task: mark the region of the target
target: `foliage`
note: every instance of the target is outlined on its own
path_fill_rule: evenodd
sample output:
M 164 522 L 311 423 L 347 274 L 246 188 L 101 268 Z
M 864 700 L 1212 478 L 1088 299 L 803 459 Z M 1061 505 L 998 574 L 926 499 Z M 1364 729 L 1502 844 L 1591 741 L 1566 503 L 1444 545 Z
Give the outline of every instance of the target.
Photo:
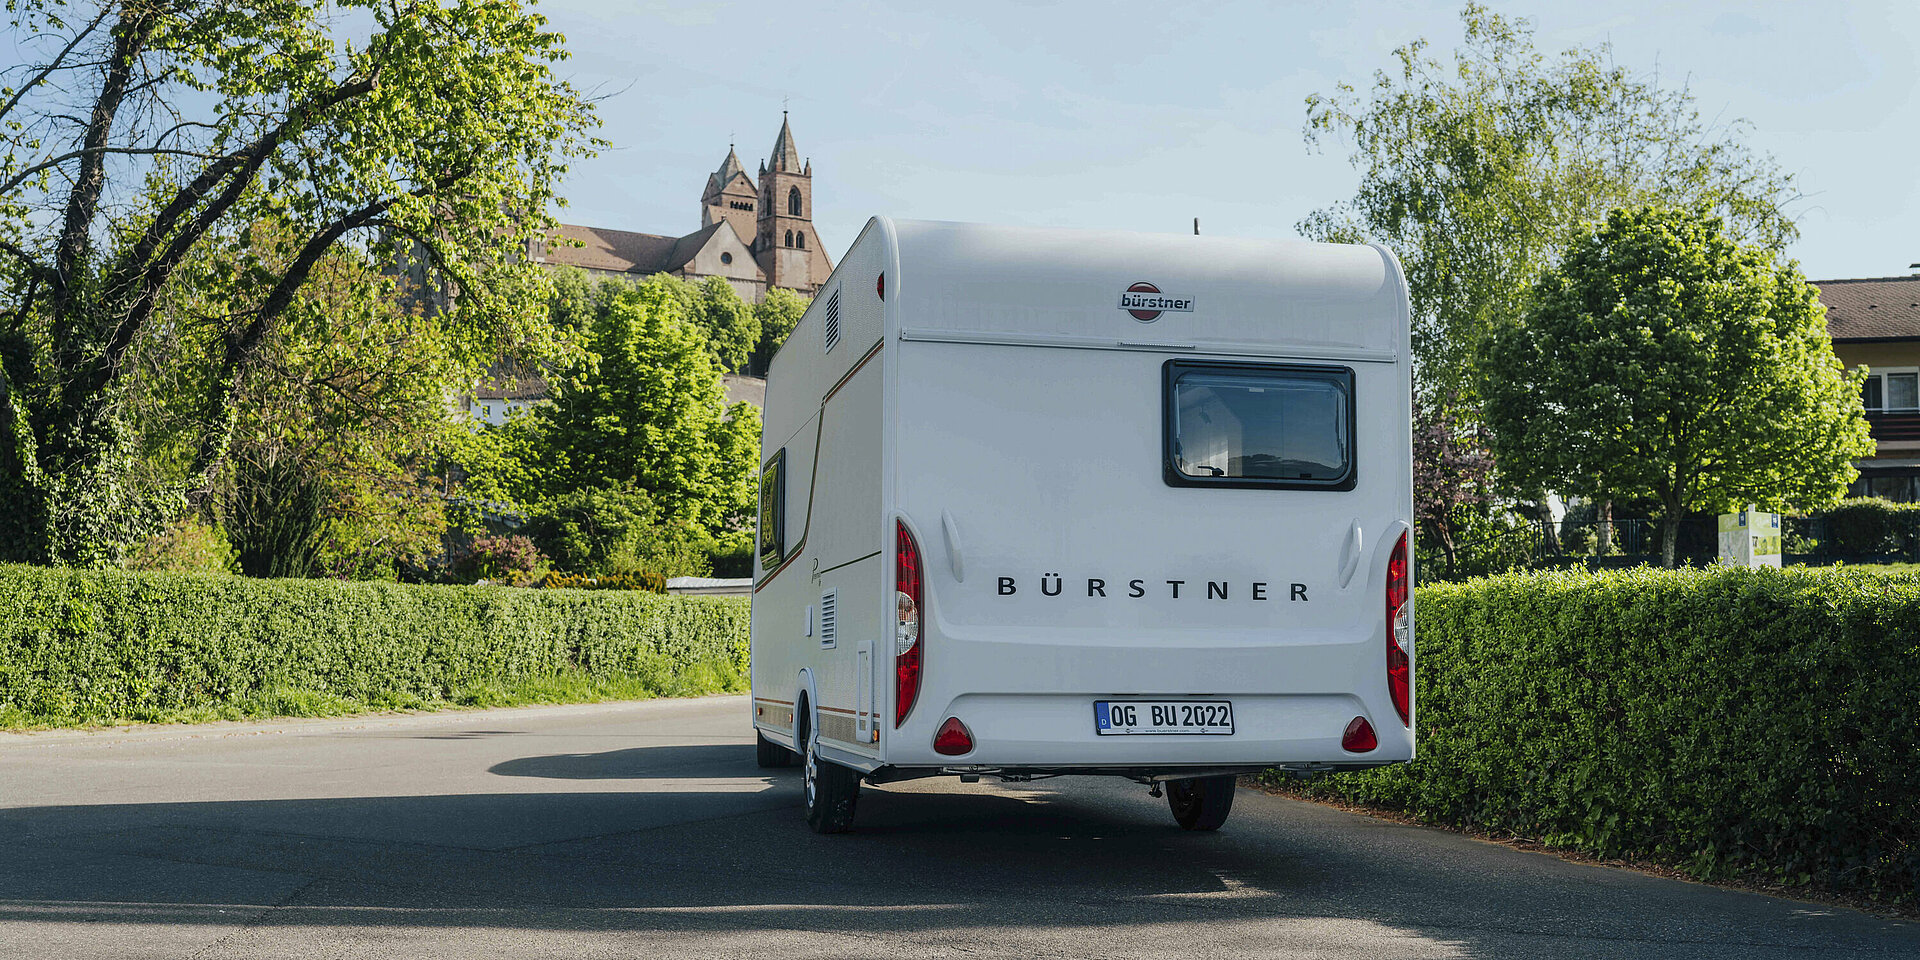
M 1429 821 L 1528 837 L 1602 856 L 1658 859 L 1706 879 L 1745 875 L 1913 903 L 1920 894 L 1920 714 L 1911 693 L 1920 682 L 1920 577 L 1829 569 L 1664 571 L 1645 567 L 1615 572 L 1527 574 L 1419 588 L 1416 599 L 1416 714 L 1419 756 L 1412 763 L 1320 780 L 1308 792 L 1401 809 Z
M 238 572 L 237 558 L 223 530 L 217 526 L 211 526 L 191 517 L 182 517 L 136 547 L 129 559 L 128 568 L 141 571 L 216 573 Z
M 403 249 L 419 254 L 408 281 L 418 292 L 459 288 L 459 304 L 425 314 L 454 362 L 473 370 L 506 350 L 545 353 L 553 337 L 541 311 L 547 280 L 540 266 L 514 254 L 547 229 L 553 191 L 569 159 L 589 148 L 590 102 L 553 75 L 562 40 L 515 0 L 353 0 L 333 5 L 208 6 L 181 2 L 104 4 L 72 19 L 55 0 L 28 0 L 8 7 L 25 56 L 0 107 L 0 414 L 1 514 L 16 519 L 10 553 L 32 560 L 108 564 L 214 486 L 245 408 L 284 331 L 301 326 L 302 293 L 330 253 L 363 237 L 371 262 L 394 263 Z M 232 264 L 216 310 L 188 313 L 201 329 L 192 369 L 177 377 L 145 378 L 177 329 L 167 310 L 195 302 L 196 262 Z M 152 389 L 177 388 L 179 462 L 149 462 L 132 418 Z M 321 310 L 306 315 L 322 347 L 341 347 Z M 280 241 L 257 246 L 254 224 L 272 223 Z
M 1740 237 L 1778 244 L 1796 233 L 1784 207 L 1794 199 L 1791 176 L 1743 144 L 1744 124 L 1703 123 L 1687 88 L 1672 89 L 1613 64 L 1609 47 L 1569 50 L 1555 58 L 1537 51 L 1529 21 L 1503 17 L 1474 2 L 1463 9 L 1464 43 L 1447 63 L 1428 55 L 1424 39 L 1396 49 L 1394 71 L 1378 71 L 1369 90 L 1342 83 L 1333 94 L 1308 97 L 1305 135 L 1310 147 L 1345 139 L 1362 177 L 1355 198 L 1309 215 L 1298 227 L 1306 236 L 1333 241 L 1378 240 L 1398 253 L 1410 287 L 1415 355 L 1421 391 L 1471 390 L 1474 352 L 1485 330 L 1522 312 L 1534 277 L 1552 264 L 1583 224 L 1618 206 L 1647 202 L 1710 207 L 1725 215 Z
M 547 576 L 548 560 L 528 537 L 517 535 L 488 535 L 475 538 L 450 559 L 449 570 L 462 583 L 483 582 L 516 586 L 528 586 L 541 581 Z
M 1873 452 L 1859 392 L 1864 369 L 1849 375 L 1833 353 L 1820 303 L 1795 263 L 1780 263 L 1771 250 L 1738 244 L 1714 216 L 1646 207 L 1611 212 L 1605 223 L 1574 242 L 1561 265 L 1540 277 L 1525 322 L 1501 321 L 1482 344 L 1484 412 L 1503 474 L 1517 486 L 1592 497 L 1652 498 L 1663 510 L 1663 563 L 1672 567 L 1679 520 L 1689 511 L 1726 512 L 1751 502 L 1769 510 L 1817 508 L 1837 501 L 1856 474 L 1851 460 Z
M 664 522 L 648 493 L 627 483 L 576 490 L 541 503 L 531 513 L 524 529 L 561 569 L 579 576 L 638 571 L 664 576 L 707 576 L 710 571 L 707 554 L 712 544 L 703 532 L 683 524 Z
M 755 312 L 760 324 L 761 340 L 755 349 L 750 371 L 765 377 L 773 358 L 803 316 L 811 300 L 787 289 L 775 287 L 767 291 L 760 303 L 755 306 Z
M 581 576 L 561 574 L 549 574 L 543 582 L 544 587 L 553 589 L 618 590 L 634 590 L 661 593 L 666 593 L 666 577 L 650 571 L 639 571 L 632 573 L 614 574 L 599 576 Z
M 1425 402 L 1415 398 L 1412 423 L 1413 487 L 1415 513 L 1421 532 L 1440 546 L 1448 577 L 1459 575 L 1458 539 L 1461 508 L 1486 502 L 1493 497 L 1492 480 L 1494 462 L 1478 427 L 1468 421 L 1455 394 L 1442 399 Z
M 136 573 L 0 566 L 0 713 L 35 724 L 65 725 L 172 718 L 198 711 L 227 716 L 309 710 L 313 704 L 369 709 L 491 702 L 525 688 L 617 687 L 626 695 L 679 695 L 744 690 L 749 604 L 736 598 L 672 597 L 626 591 L 599 592 L 252 579 L 215 575 Z
M 709 352 L 719 370 L 724 373 L 743 371 L 761 338 L 760 322 L 754 307 L 743 300 L 727 280 L 712 276 L 696 283 L 666 275 L 656 275 L 645 282 L 664 286 L 679 304 L 683 315 L 705 333 Z
M 1821 552 L 1832 556 L 1855 557 L 1881 556 L 1891 554 L 1915 554 L 1916 538 L 1920 536 L 1920 504 L 1897 503 L 1880 498 L 1850 498 L 1821 514 Z
M 241 573 L 261 578 L 301 578 L 313 575 L 323 543 L 325 490 L 298 462 L 270 455 L 262 459 L 237 462 L 228 525 Z
M 757 409 L 744 402 L 726 406 L 721 380 L 708 354 L 704 334 L 685 318 L 666 285 L 652 282 L 611 291 L 593 320 L 586 340 L 591 359 L 568 367 L 557 380 L 554 401 L 535 412 L 547 496 L 626 482 L 648 492 L 663 524 L 684 524 L 704 532 L 723 549 L 751 539 L 749 519 L 756 495 L 755 477 L 760 419 Z

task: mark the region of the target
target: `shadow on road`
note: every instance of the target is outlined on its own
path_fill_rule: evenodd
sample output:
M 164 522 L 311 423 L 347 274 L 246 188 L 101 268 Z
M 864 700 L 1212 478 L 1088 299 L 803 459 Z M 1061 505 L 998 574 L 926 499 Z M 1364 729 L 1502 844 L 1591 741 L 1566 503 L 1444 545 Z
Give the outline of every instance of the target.
M 705 951 L 800 935 L 868 938 L 854 953 L 877 952 L 876 936 L 1030 945 L 1020 952 L 1151 954 L 1204 943 L 1216 954 L 1262 956 L 1284 941 L 1290 951 L 1330 955 L 1585 956 L 1597 940 L 1634 943 L 1633 955 L 1708 956 L 1705 950 L 1641 951 L 1648 944 L 1835 942 L 1878 949 L 1920 947 L 1914 930 L 1856 915 L 1793 928 L 1774 901 L 1565 863 L 1246 794 L 1241 818 L 1217 834 L 1191 834 L 1174 827 L 1163 803 L 1098 781 L 1072 780 L 990 789 L 937 780 L 863 791 L 856 833 L 824 838 L 805 829 L 795 773 L 755 768 L 750 744 L 698 744 L 518 758 L 491 767 L 510 784 L 535 779 L 582 781 L 579 791 L 59 806 L 0 810 L 0 937 L 36 925 L 130 924 L 134 929 L 247 923 L 293 936 L 352 929 L 521 930 L 582 937 L 638 932 Z M 632 790 L 604 782 L 634 779 Z

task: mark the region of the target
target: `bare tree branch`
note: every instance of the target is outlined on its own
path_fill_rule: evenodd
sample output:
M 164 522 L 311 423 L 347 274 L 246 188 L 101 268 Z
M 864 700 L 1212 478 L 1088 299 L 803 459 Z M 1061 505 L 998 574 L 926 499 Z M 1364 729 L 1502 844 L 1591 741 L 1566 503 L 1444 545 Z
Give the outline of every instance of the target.
M 99 13 L 78 32 L 69 43 L 34 75 L 20 86 L 0 109 L 0 119 L 8 116 L 31 90 L 46 80 L 79 45 L 105 20 L 112 8 L 103 4 Z

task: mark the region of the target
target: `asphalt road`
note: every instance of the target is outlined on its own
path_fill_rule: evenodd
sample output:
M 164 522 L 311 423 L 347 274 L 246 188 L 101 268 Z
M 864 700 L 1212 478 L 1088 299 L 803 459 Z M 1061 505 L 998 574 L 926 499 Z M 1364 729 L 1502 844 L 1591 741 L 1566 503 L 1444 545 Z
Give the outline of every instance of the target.
M 1842 910 L 1581 865 L 1243 790 L 1228 826 L 1217 834 L 1184 834 L 1142 786 L 1081 778 L 1002 786 L 931 780 L 865 790 L 855 834 L 823 838 L 804 827 L 796 773 L 755 768 L 743 697 L 701 700 L 80 734 L 0 735 L 0 957 L 676 957 L 1606 957 L 1767 958 L 1920 956 L 1920 927 Z

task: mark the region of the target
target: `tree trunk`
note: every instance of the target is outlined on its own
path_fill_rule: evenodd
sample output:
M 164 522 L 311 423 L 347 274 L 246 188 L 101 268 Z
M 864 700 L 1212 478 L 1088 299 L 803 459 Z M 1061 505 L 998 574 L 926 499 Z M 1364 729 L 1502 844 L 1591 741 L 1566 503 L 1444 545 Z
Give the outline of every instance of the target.
M 1682 515 L 1678 507 L 1670 506 L 1666 509 L 1662 524 L 1662 566 L 1668 570 L 1676 567 L 1677 536 Z
M 1612 522 L 1612 499 L 1604 499 L 1599 502 L 1597 509 L 1597 553 L 1601 556 L 1611 556 L 1613 531 Z

